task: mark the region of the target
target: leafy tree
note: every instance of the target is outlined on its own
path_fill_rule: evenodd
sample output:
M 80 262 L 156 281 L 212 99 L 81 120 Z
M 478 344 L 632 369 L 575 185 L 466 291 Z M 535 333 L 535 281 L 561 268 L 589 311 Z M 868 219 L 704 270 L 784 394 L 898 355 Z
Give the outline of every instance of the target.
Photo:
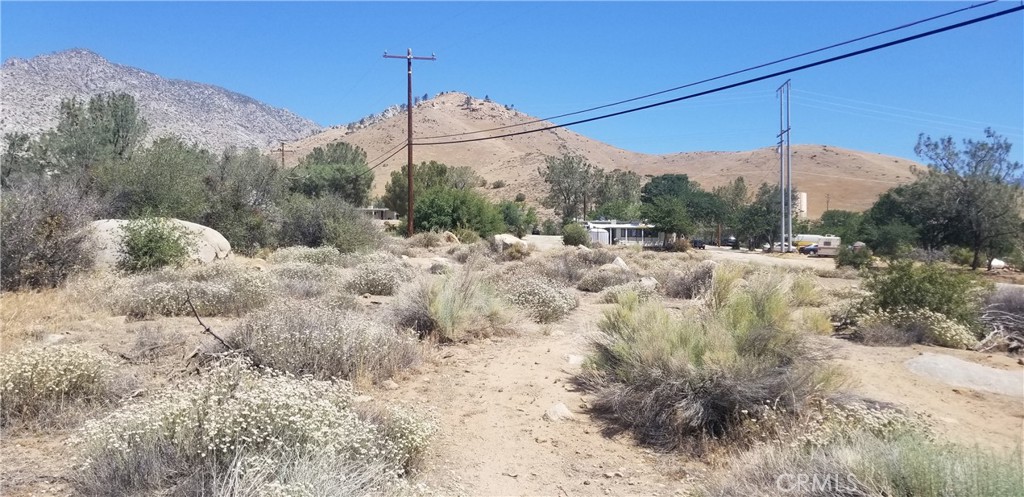
M 185 144 L 179 138 L 162 138 L 155 141 L 151 147 L 141 150 L 131 161 L 106 163 L 99 173 L 99 184 L 102 192 L 109 202 L 108 213 L 111 217 L 133 218 L 145 216 L 171 217 L 190 221 L 199 222 L 208 209 L 208 202 L 205 179 L 213 158 L 208 152 L 194 145 Z
M 650 203 L 644 205 L 643 213 L 646 218 L 657 230 L 666 234 L 688 236 L 694 229 L 693 221 L 689 214 L 686 204 L 681 198 L 669 195 L 665 195 L 656 198 Z M 667 235 L 665 241 L 667 245 L 671 241 Z
M 641 201 L 646 205 L 650 205 L 656 202 L 658 198 L 667 197 L 678 199 L 686 211 L 691 223 L 711 224 L 715 222 L 722 217 L 720 204 L 714 196 L 700 188 L 699 184 L 690 180 L 686 174 L 668 174 L 655 177 L 641 189 Z M 645 212 L 651 211 L 649 206 Z
M 416 230 L 453 230 L 459 228 L 470 228 L 482 237 L 486 237 L 504 231 L 505 227 L 502 219 L 502 215 L 496 207 L 475 191 L 467 189 L 441 188 L 432 188 L 419 195 L 414 207 L 414 226 Z
M 6 188 L 18 181 L 29 176 L 38 176 L 42 174 L 39 162 L 33 155 L 33 142 L 28 134 L 17 132 L 13 133 L 6 133 L 3 138 L 4 144 L 4 152 L 0 164 L 0 186 Z
M 521 238 L 530 233 L 538 221 L 536 211 L 533 207 L 528 207 L 521 203 L 505 201 L 498 203 L 498 208 L 502 215 L 506 227 L 516 236 Z
M 770 185 L 762 182 L 751 203 L 742 210 L 737 227 L 737 238 L 747 240 L 749 249 L 763 242 L 774 244 L 774 236 L 778 233 L 781 216 L 781 209 L 779 198 L 781 193 L 778 185 Z
M 1024 222 L 1021 218 L 1024 177 L 1024 165 L 1008 159 L 1012 144 L 988 127 L 983 141 L 963 140 L 963 148 L 958 148 L 950 136 L 935 140 L 921 133 L 914 152 L 929 162 L 930 170 L 926 173 L 938 181 L 945 205 L 952 206 L 961 243 L 973 250 L 972 269 L 979 267 L 982 252 L 1014 244 L 1011 240 L 1019 240 Z
M 848 243 L 855 241 L 861 236 L 861 225 L 864 220 L 864 214 L 851 211 L 831 209 L 822 213 L 817 228 L 823 234 L 833 234 L 840 237 L 844 241 Z
M 227 149 L 219 160 L 211 165 L 206 181 L 209 209 L 203 219 L 203 224 L 217 230 L 230 242 L 233 250 L 244 255 L 253 255 L 259 248 L 275 245 L 273 219 L 278 211 L 277 203 L 282 195 L 282 176 L 276 161 L 254 149 L 243 150 Z
M 715 211 L 718 217 L 714 220 L 718 225 L 718 233 L 720 237 L 723 226 L 728 226 L 734 229 L 739 224 L 740 216 L 748 202 L 749 193 L 745 181 L 743 177 L 738 177 L 729 183 L 713 189 L 712 194 L 718 207 Z M 720 238 L 717 244 L 721 244 Z
M 345 253 L 373 250 L 382 244 L 382 234 L 369 217 L 360 212 L 336 195 L 325 195 L 318 197 L 310 197 L 299 194 L 292 194 L 282 204 L 282 219 L 279 237 L 281 245 L 332 246 Z
M 433 161 L 422 163 L 414 168 L 414 176 L 413 181 L 416 195 L 421 196 L 431 189 L 438 187 L 458 189 L 469 189 L 479 184 L 480 178 L 469 166 L 453 167 Z M 390 180 L 385 186 L 385 194 L 380 198 L 383 205 L 403 216 L 407 213 L 408 200 L 407 165 L 403 165 L 400 170 L 391 172 Z
M 288 175 L 289 191 L 312 196 L 317 196 L 326 194 L 339 195 L 349 203 L 356 206 L 365 205 L 368 201 L 373 179 L 367 164 L 365 151 L 359 147 L 343 142 L 333 142 L 324 148 L 317 147 L 300 161 L 298 166 L 290 171 Z
M 585 227 L 577 223 L 570 223 L 562 227 L 563 244 L 566 246 L 590 246 L 590 237 Z
M 579 216 L 586 217 L 593 202 L 597 199 L 598 191 L 603 182 L 603 171 L 589 163 L 583 155 L 567 153 L 559 157 L 546 157 L 544 167 L 537 170 L 549 188 L 548 193 L 542 200 L 542 205 L 552 208 L 561 213 L 562 222 L 566 223 Z

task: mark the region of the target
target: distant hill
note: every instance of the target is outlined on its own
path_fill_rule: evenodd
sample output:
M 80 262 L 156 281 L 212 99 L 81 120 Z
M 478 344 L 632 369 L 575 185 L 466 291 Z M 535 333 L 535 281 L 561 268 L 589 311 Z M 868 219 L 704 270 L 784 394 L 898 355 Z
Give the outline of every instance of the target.
M 471 166 L 490 183 L 505 181 L 505 188 L 485 190 L 491 198 L 511 199 L 521 191 L 534 204 L 546 189 L 536 169 L 544 164 L 544 157 L 569 151 L 583 154 L 592 163 L 606 170 L 623 169 L 646 175 L 685 173 L 709 190 L 742 175 L 753 190 L 761 181 L 778 182 L 778 159 L 774 148 L 737 152 L 692 152 L 662 155 L 645 154 L 619 149 L 566 129 L 558 129 L 513 137 L 460 144 L 414 147 L 415 162 L 434 160 L 455 166 Z M 799 145 L 793 147 L 794 187 L 808 193 L 808 209 L 810 217 L 818 217 L 828 204 L 831 209 L 863 210 L 871 206 L 881 193 L 892 187 L 912 180 L 911 161 L 873 153 L 850 150 L 824 145 Z M 537 119 L 500 104 L 477 99 L 453 91 L 422 102 L 414 108 L 414 130 L 417 137 L 457 134 L 524 123 Z M 286 156 L 286 164 L 293 165 L 314 147 L 337 141 L 345 141 L 364 148 L 372 160 L 406 141 L 406 112 L 392 108 L 380 114 L 348 126 L 337 126 L 287 145 L 294 151 Z M 407 160 L 404 150 L 375 170 L 374 194 L 380 194 L 393 171 L 400 168 Z M 539 123 L 531 126 L 540 127 L 551 123 Z
M 27 59 L 10 58 L 0 68 L 2 83 L 2 98 L 0 102 L 0 130 L 4 133 L 15 131 L 37 134 L 56 125 L 60 100 L 75 97 L 86 100 L 93 95 L 110 92 L 123 92 L 133 95 L 150 127 L 149 139 L 171 133 L 216 152 L 228 146 L 265 148 L 282 140 L 291 141 L 319 132 L 322 127 L 287 110 L 272 107 L 247 96 L 215 86 L 188 81 L 168 79 L 136 68 L 115 64 L 88 50 L 74 49 Z

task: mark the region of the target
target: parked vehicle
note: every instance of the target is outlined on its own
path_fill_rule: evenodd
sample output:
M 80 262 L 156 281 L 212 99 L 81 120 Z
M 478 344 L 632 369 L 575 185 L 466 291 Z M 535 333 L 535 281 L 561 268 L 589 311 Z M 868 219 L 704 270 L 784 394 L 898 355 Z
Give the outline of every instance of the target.
M 811 255 L 817 255 L 819 247 L 817 243 L 798 247 L 798 252 L 802 254 Z
M 738 239 L 734 236 L 730 236 L 725 239 L 725 245 L 729 247 L 734 250 L 738 250 L 740 247 L 740 243 Z
M 822 237 L 821 241 L 818 244 L 818 248 L 817 255 L 822 256 L 837 256 L 841 243 L 841 237 L 831 235 L 827 235 Z
M 690 241 L 691 247 L 692 247 L 696 249 L 705 249 L 705 242 L 701 239 L 693 239 Z

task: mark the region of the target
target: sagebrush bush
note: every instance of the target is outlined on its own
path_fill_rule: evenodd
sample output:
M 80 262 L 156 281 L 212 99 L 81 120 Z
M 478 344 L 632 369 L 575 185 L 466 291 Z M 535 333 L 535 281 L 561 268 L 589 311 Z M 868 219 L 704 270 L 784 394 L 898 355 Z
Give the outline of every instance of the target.
M 859 316 L 855 336 L 864 343 L 872 345 L 906 345 L 914 343 L 926 343 L 944 347 L 962 349 L 970 348 L 979 340 L 969 327 L 942 314 L 925 309 L 910 310 L 906 309 L 895 310 L 869 310 Z
M 486 337 L 501 331 L 509 319 L 491 284 L 487 283 L 482 273 L 464 269 L 445 274 L 433 281 L 424 279 L 403 288 L 396 298 L 392 309 L 397 325 L 415 330 L 422 336 L 433 335 L 443 342 L 459 341 L 471 337 Z
M 801 497 L 872 495 L 941 496 L 977 495 L 1004 497 L 1024 495 L 1024 471 L 1020 463 L 1020 454 L 985 453 L 981 449 L 934 443 L 913 432 L 903 433 L 893 437 L 881 437 L 866 431 L 856 431 L 839 441 L 820 447 L 806 447 L 798 445 L 772 444 L 742 455 L 731 465 L 731 469 L 703 485 L 697 494 L 704 496 L 771 495 L 791 495 Z
M 237 316 L 263 306 L 270 300 L 273 287 L 272 277 L 265 273 L 226 261 L 218 261 L 213 263 L 177 269 L 166 268 L 161 270 L 118 278 L 114 277 L 81 279 L 70 290 L 78 299 L 95 302 L 107 308 L 113 313 L 139 319 L 155 316 L 174 316 L 191 315 L 192 311 L 185 301 L 187 294 L 200 316 Z
M 624 301 L 629 298 L 635 298 L 638 302 L 643 303 L 657 298 L 656 286 L 652 285 L 644 284 L 638 281 L 631 282 L 606 288 L 602 294 L 600 301 L 604 303 L 619 303 Z
M 473 257 L 485 257 L 491 254 L 490 244 L 485 241 L 477 240 L 476 242 L 470 243 L 464 243 L 451 248 L 448 253 L 455 260 L 460 263 L 465 263 Z
M 946 266 L 938 264 L 917 264 L 908 260 L 895 260 L 890 262 L 889 266 L 868 276 L 864 283 L 864 288 L 872 294 L 865 299 L 863 306 L 868 310 L 889 311 L 905 310 L 910 311 L 926 310 L 938 313 L 975 330 L 979 329 L 978 316 L 984 299 L 992 290 L 991 285 L 983 283 L 971 274 L 951 270 Z
M 716 263 L 709 260 L 693 264 L 681 270 L 672 272 L 666 279 L 664 283 L 664 291 L 666 296 L 673 298 L 691 299 L 699 297 L 707 291 L 711 285 Z
M 319 298 L 336 291 L 344 286 L 344 278 L 341 270 L 336 267 L 310 263 L 294 262 L 276 264 L 270 268 L 270 273 L 276 283 L 277 289 L 276 294 L 298 299 L 306 299 Z
M 92 403 L 107 403 L 113 401 L 114 391 L 112 384 L 114 365 L 106 358 L 72 346 L 56 346 L 43 348 L 27 348 L 0 355 L 0 424 L 8 425 L 12 422 L 40 422 L 44 424 L 61 416 L 65 410 Z
M 804 272 L 791 278 L 789 293 L 792 304 L 799 307 L 808 306 L 820 306 L 824 301 L 822 292 L 818 287 L 810 276 Z
M 684 238 L 679 237 L 674 240 L 671 244 L 669 249 L 673 252 L 687 252 L 692 250 L 692 246 L 689 240 Z
M 766 299 L 756 295 L 734 299 L 738 307 L 720 312 L 706 310 L 682 320 L 673 319 L 661 305 L 651 303 L 643 304 L 627 293 L 615 308 L 606 312 L 598 325 L 600 334 L 593 343 L 594 351 L 578 379 L 595 393 L 593 409 L 600 417 L 634 433 L 642 442 L 668 448 L 690 446 L 697 449 L 706 439 L 724 437 L 741 423 L 740 413 L 759 415 L 765 411 L 767 402 L 788 412 L 799 412 L 810 399 L 828 391 L 834 386 L 835 376 L 817 362 L 801 336 L 779 323 L 756 303 Z M 740 315 L 739 308 L 755 316 Z
M 24 287 L 38 288 L 58 286 L 74 273 L 92 266 L 93 260 L 87 246 L 88 233 L 84 231 L 98 210 L 97 202 L 90 197 L 85 197 L 70 183 L 51 183 L 40 181 L 22 183 L 3 191 L 0 212 L 0 285 L 3 290 L 14 290 Z
M 526 311 L 536 321 L 542 323 L 548 323 L 560 320 L 578 306 L 578 299 L 571 293 L 561 288 L 554 282 L 546 278 L 524 271 L 507 273 L 503 278 L 501 292 L 503 297 L 510 303 Z
M 351 310 L 341 310 L 316 302 L 283 301 L 247 317 L 225 340 L 232 348 L 240 351 L 256 365 L 301 376 L 309 376 L 319 379 L 334 379 L 377 381 L 389 378 L 397 372 L 418 362 L 420 358 L 420 350 L 414 336 L 408 335 L 367 314 Z
M 328 265 L 348 267 L 353 265 L 359 258 L 350 254 L 342 254 L 337 248 L 329 246 L 314 247 L 296 246 L 278 249 L 271 253 L 267 258 L 268 262 L 276 264 L 293 262 L 300 263 L 306 263 L 320 265 Z
M 453 234 L 457 237 L 460 243 L 465 244 L 474 244 L 482 240 L 477 232 L 469 228 L 460 227 L 453 230 Z
M 712 276 L 709 288 L 705 292 L 707 303 L 712 309 L 720 309 L 725 306 L 731 296 L 740 279 L 744 276 L 745 268 L 739 265 L 726 263 L 727 264 L 719 264 L 714 267 Z
M 406 281 L 411 275 L 411 269 L 400 259 L 392 255 L 384 253 L 375 253 L 366 257 L 364 262 L 355 267 L 355 274 L 348 285 L 350 291 L 360 294 L 383 295 L 393 295 L 400 285 Z
M 566 246 L 590 246 L 590 239 L 586 228 L 579 224 L 574 223 L 563 226 L 562 233 L 563 244 Z
M 616 266 L 602 266 L 602 267 L 588 271 L 581 279 L 577 286 L 578 289 L 587 292 L 599 292 L 609 287 L 619 285 L 625 284 L 634 279 L 634 275 L 629 271 Z
M 178 268 L 188 262 L 191 254 L 190 249 L 195 237 L 188 229 L 165 218 L 148 217 L 129 221 L 121 226 L 121 245 L 116 265 L 117 269 L 130 273 L 154 270 L 169 266 Z
M 310 247 L 331 246 L 343 253 L 366 252 L 380 248 L 384 239 L 383 231 L 369 217 L 336 195 L 324 195 L 316 197 L 309 197 L 299 194 L 293 194 L 282 206 L 282 221 L 279 238 L 281 245 L 302 245 Z
M 859 250 L 855 250 L 848 246 L 842 246 L 839 250 L 835 258 L 836 268 L 850 267 L 856 269 L 863 269 L 871 266 L 873 259 L 873 252 L 867 247 L 863 247 Z
M 330 479 L 332 474 L 354 466 L 381 469 L 381 478 L 374 483 L 397 482 L 414 469 L 436 427 L 394 407 L 391 416 L 363 417 L 354 409 L 352 388 L 348 382 L 330 382 L 273 373 L 258 374 L 242 361 L 207 370 L 201 377 L 152 393 L 140 402 L 130 404 L 101 419 L 89 422 L 79 433 L 76 444 L 84 461 L 73 480 L 77 492 L 88 495 L 136 495 L 168 492 L 190 495 L 210 495 L 215 484 L 226 481 L 241 459 L 264 458 L 272 466 L 316 455 L 327 459 L 326 470 L 319 478 Z M 274 489 L 274 484 L 288 485 L 269 474 L 268 481 L 256 481 L 262 488 L 253 489 L 256 495 Z M 361 491 L 387 491 L 387 487 Z
M 405 240 L 406 247 L 429 248 L 434 248 L 444 243 L 444 239 L 440 233 L 436 231 L 422 231 L 417 233 Z

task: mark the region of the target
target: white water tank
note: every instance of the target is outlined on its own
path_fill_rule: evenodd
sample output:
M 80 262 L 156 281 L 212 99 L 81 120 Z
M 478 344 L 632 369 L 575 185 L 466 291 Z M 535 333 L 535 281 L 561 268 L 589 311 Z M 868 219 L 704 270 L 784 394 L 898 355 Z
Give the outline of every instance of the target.
M 807 203 L 808 199 L 807 192 L 797 192 L 798 198 L 796 211 L 796 214 L 799 219 L 806 219 L 808 210 L 807 207 Z
M 588 231 L 589 237 L 591 242 L 596 242 L 605 245 L 610 245 L 610 238 L 609 233 L 607 230 L 599 228 L 590 228 Z

